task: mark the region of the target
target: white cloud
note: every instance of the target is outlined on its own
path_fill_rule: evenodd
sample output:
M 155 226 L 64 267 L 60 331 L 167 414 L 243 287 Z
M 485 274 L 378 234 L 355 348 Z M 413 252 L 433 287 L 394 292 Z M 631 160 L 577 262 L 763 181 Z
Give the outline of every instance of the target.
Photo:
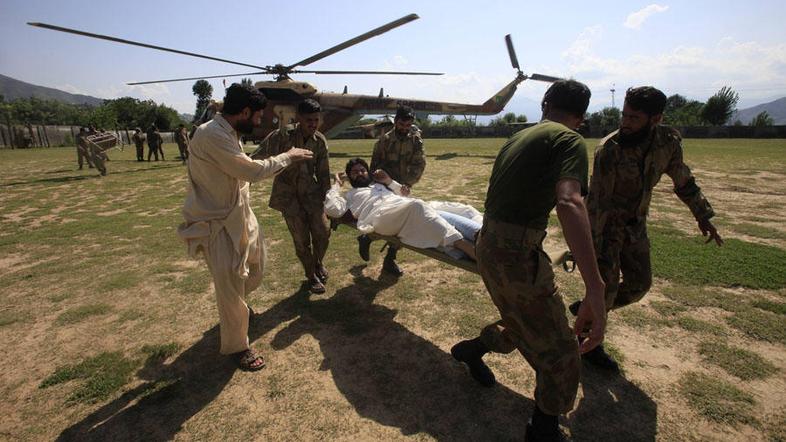
M 599 33 L 596 26 L 584 30 L 569 48 L 562 53 L 563 58 L 568 64 L 567 74 L 585 82 L 597 93 L 593 100 L 611 102 L 611 96 L 607 91 L 614 82 L 619 92 L 630 86 L 650 84 L 662 89 L 668 95 L 677 93 L 704 100 L 726 84 L 739 92 L 742 99 L 753 100 L 786 94 L 786 43 L 768 45 L 753 41 L 739 42 L 727 36 L 711 47 L 693 46 L 677 46 L 665 52 L 653 54 L 637 54 L 625 57 L 606 56 L 596 53 L 594 47 Z
M 625 27 L 633 29 L 640 29 L 641 25 L 653 14 L 665 12 L 670 8 L 667 6 L 656 4 L 650 4 L 642 9 L 633 13 L 629 14 L 624 24 Z

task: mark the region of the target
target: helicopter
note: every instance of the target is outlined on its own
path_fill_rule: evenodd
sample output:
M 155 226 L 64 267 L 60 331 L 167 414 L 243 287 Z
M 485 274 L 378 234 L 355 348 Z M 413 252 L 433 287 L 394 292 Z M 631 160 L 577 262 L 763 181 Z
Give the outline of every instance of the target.
M 256 128 L 251 138 L 259 141 L 275 129 L 283 128 L 294 121 L 297 104 L 308 98 L 318 101 L 323 109 L 320 130 L 328 138 L 334 137 L 357 122 L 365 115 L 377 115 L 394 113 L 399 106 L 410 106 L 421 119 L 430 115 L 494 115 L 500 112 L 513 96 L 519 84 L 528 79 L 547 82 L 554 82 L 562 78 L 535 73 L 526 76 L 520 68 L 510 35 L 505 36 L 505 40 L 511 63 L 516 72 L 515 78 L 482 104 L 466 104 L 393 97 L 386 96 L 382 88 L 377 96 L 349 94 L 346 85 L 342 93 L 322 92 L 309 83 L 291 79 L 290 74 L 307 73 L 321 75 L 361 74 L 366 75 L 444 75 L 436 72 L 325 70 L 307 70 L 299 69 L 333 54 L 419 18 L 417 14 L 413 13 L 390 22 L 290 65 L 277 64 L 264 66 L 241 62 L 104 35 L 38 22 L 27 22 L 31 26 L 163 51 L 258 69 L 258 71 L 234 74 L 156 80 L 126 83 L 130 85 L 136 85 L 267 74 L 276 76 L 272 81 L 258 81 L 253 85 L 268 98 L 261 126 Z M 203 120 L 211 115 L 203 115 Z

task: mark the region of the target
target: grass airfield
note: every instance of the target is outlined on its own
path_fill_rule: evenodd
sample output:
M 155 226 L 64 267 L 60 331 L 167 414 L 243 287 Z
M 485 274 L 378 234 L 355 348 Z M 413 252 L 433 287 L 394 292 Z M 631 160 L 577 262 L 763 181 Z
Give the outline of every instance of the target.
M 383 254 L 375 242 L 369 264 L 358 257 L 354 231 L 342 226 L 333 234 L 325 262 L 331 274 L 324 295 L 310 295 L 304 288 L 299 264 L 282 217 L 266 205 L 272 180 L 252 185 L 253 204 L 270 252 L 263 283 L 247 300 L 257 313 L 249 327 L 253 347 L 264 354 L 269 365 L 259 373 L 242 373 L 218 353 L 217 313 L 209 274 L 203 262 L 189 260 L 176 234 L 187 176 L 173 144 L 166 144 L 167 161 L 136 163 L 133 147 L 111 151 L 106 178 L 91 169 L 76 170 L 76 148 L 0 150 L 0 338 L 3 342 L 0 439 L 17 440 L 219 440 L 523 440 L 525 422 L 533 407 L 534 373 L 519 354 L 486 356 L 500 384 L 489 390 L 475 385 L 462 366 L 453 361 L 448 350 L 458 340 L 475 336 L 480 328 L 498 317 L 479 277 L 403 249 L 398 259 L 406 274 L 397 281 L 380 275 Z M 609 376 L 585 366 L 575 410 L 560 421 L 566 434 L 579 441 L 786 440 L 786 140 L 690 140 L 685 140 L 685 157 L 718 215 L 714 221 L 726 243 L 723 248 L 704 244 L 688 209 L 676 198 L 666 175 L 656 189 L 649 219 L 655 285 L 642 303 L 609 314 L 608 345 L 623 365 L 623 376 Z M 491 166 L 503 139 L 426 140 L 427 169 L 415 192 L 417 197 L 465 202 L 481 209 Z M 349 157 L 369 157 L 373 140 L 331 140 L 331 171 L 341 171 Z M 556 273 L 566 303 L 584 295 L 579 274 Z M 553 214 L 547 241 L 558 245 L 562 236 Z

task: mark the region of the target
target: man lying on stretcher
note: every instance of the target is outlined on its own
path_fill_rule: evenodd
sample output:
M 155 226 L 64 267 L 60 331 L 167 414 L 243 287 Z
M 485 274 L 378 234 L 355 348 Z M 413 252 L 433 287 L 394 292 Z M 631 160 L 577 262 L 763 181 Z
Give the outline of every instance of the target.
M 346 166 L 346 175 L 335 174 L 336 180 L 326 197 L 325 204 L 325 213 L 332 218 L 343 218 L 347 212 L 357 221 L 357 229 L 366 234 L 374 232 L 381 235 L 396 236 L 403 243 L 416 248 L 436 248 L 455 258 L 459 259 L 465 255 L 475 261 L 474 239 L 482 224 L 482 215 L 473 207 L 459 203 L 429 202 L 409 197 L 409 188 L 393 180 L 386 172 L 379 170 L 370 175 L 367 163 L 358 157 L 349 161 Z M 340 193 L 341 186 L 347 178 L 352 187 L 343 197 Z

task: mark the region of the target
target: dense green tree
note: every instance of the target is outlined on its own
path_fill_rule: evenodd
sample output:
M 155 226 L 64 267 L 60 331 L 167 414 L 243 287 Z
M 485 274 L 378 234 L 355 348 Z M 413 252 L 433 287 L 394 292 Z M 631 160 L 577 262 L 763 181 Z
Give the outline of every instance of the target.
M 193 94 L 197 97 L 196 108 L 194 118 L 196 119 L 200 117 L 208 105 L 212 96 L 213 88 L 206 80 L 201 79 L 195 82 L 192 88 Z
M 729 87 L 724 85 L 716 94 L 709 98 L 707 102 L 703 107 L 701 111 L 701 119 L 708 124 L 717 126 L 726 124 L 736 109 L 739 98 L 738 94 Z
M 606 107 L 598 111 L 591 114 L 585 119 L 592 128 L 599 128 L 605 131 L 611 131 L 617 129 L 619 126 L 621 117 L 621 113 L 619 109 L 615 107 Z
M 762 111 L 754 117 L 751 121 L 749 125 L 752 126 L 759 127 L 772 126 L 774 122 L 773 118 L 769 115 L 767 111 Z

